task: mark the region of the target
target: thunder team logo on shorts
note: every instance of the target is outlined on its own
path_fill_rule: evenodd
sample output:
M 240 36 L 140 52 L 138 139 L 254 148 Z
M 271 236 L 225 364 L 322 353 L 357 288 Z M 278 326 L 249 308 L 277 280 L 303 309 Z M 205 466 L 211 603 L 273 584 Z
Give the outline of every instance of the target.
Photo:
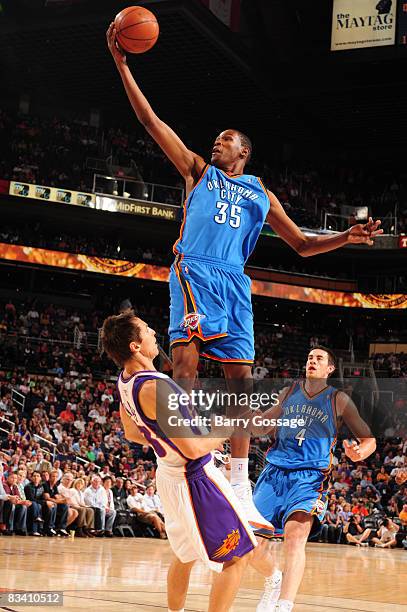
M 223 541 L 222 545 L 217 549 L 213 555 L 213 558 L 216 559 L 223 557 L 227 555 L 238 547 L 240 539 L 240 534 L 238 528 L 229 533 Z
M 324 512 L 325 508 L 325 503 L 320 499 L 318 499 L 315 504 L 314 507 L 315 512 L 318 514 Z
M 189 329 L 193 331 L 197 329 L 200 321 L 202 319 L 206 316 L 198 313 L 190 313 L 185 315 L 180 325 L 181 329 Z

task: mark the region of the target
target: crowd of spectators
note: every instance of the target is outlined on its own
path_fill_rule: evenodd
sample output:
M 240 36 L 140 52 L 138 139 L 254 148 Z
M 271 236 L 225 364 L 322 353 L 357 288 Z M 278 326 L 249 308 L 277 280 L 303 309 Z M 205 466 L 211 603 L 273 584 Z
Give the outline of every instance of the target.
M 63 535 L 74 529 L 79 536 L 110 536 L 124 526 L 136 534 L 165 537 L 165 521 L 155 489 L 155 460 L 151 449 L 127 442 L 123 437 L 114 386 L 116 375 L 115 367 L 98 353 L 97 347 L 86 344 L 86 336 L 96 335 L 106 313 L 101 311 L 83 312 L 68 307 L 37 302 L 27 305 L 7 300 L 0 308 L 0 419 L 7 418 L 10 432 L 0 430 L 3 469 L 2 488 L 4 533 Z M 394 418 L 407 412 L 405 404 L 393 406 L 391 417 L 376 454 L 357 466 L 349 463 L 339 446 L 334 463 L 329 510 L 321 536 L 322 540 L 359 544 L 369 543 L 390 546 L 405 540 L 407 489 L 396 482 L 397 470 L 406 466 L 407 431 L 394 426 Z M 314 331 L 313 324 L 304 329 L 298 322 L 256 332 L 257 354 L 254 375 L 255 380 L 300 377 L 304 360 L 288 352 L 281 353 L 281 346 L 293 349 L 295 338 L 304 351 L 319 343 L 331 344 L 329 336 Z M 253 480 L 257 477 L 262 462 L 257 451 L 251 453 L 249 467 Z M 150 304 L 144 303 L 144 317 L 160 320 L 162 314 L 158 305 L 153 317 Z M 75 348 L 73 341 L 75 327 L 83 330 L 85 340 L 82 346 Z M 268 437 L 253 440 L 254 448 L 264 452 L 269 444 Z M 25 397 L 24 410 L 18 407 L 11 396 L 14 389 Z M 209 369 L 200 371 L 207 376 L 222 376 L 216 365 L 211 364 Z
M 329 495 L 328 508 L 319 538 L 320 542 L 343 543 L 359 546 L 370 545 L 387 548 L 403 544 L 407 549 L 407 485 L 397 482 L 403 470 L 407 469 L 407 438 L 390 438 L 380 441 L 376 453 L 363 462 L 353 464 L 348 461 L 344 453 L 336 454 L 331 475 L 331 489 Z
M 390 352 L 392 353 L 379 353 L 371 355 L 371 360 L 376 371 L 390 378 L 400 378 L 398 377 L 407 378 L 407 354 L 403 352 L 397 353 Z M 397 342 L 400 340 L 396 338 L 396 340 L 390 339 L 385 340 L 388 342 Z
M 96 128 L 83 119 L 42 118 L 29 115 L 16 115 L 0 109 L 0 178 L 87 191 L 92 191 L 93 172 L 86 163 L 86 158 L 97 158 L 107 160 L 105 173 L 131 177 L 137 180 L 183 188 L 178 174 L 151 138 L 134 123 L 131 131 L 121 127 L 110 127 Z M 263 177 L 266 183 L 277 195 L 288 213 L 302 227 L 321 227 L 325 211 L 334 215 L 344 215 L 344 207 L 352 208 L 368 206 L 373 215 L 382 216 L 397 210 L 399 232 L 407 232 L 407 182 L 405 173 L 387 169 L 374 170 L 340 164 L 329 165 L 322 163 L 320 168 L 295 168 L 296 164 L 270 167 L 266 160 L 255 159 L 250 172 Z M 333 229 L 345 229 L 337 225 L 338 221 L 332 216 L 331 223 Z M 169 194 L 170 203 L 175 203 L 173 195 Z
M 1 178 L 51 186 L 55 186 L 84 191 L 91 191 L 92 185 L 91 174 L 85 170 L 86 157 L 98 154 L 98 134 L 96 129 L 90 126 L 88 122 L 81 120 L 66 120 L 56 117 L 48 118 L 26 115 L 20 115 L 16 116 L 0 109 L 0 170 Z

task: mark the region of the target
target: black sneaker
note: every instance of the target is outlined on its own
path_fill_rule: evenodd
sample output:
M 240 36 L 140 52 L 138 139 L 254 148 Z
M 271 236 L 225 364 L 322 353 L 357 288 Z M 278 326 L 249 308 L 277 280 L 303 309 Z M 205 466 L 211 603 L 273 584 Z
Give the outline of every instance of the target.
M 69 533 L 64 529 L 59 529 L 58 532 L 58 534 L 64 537 L 69 537 Z

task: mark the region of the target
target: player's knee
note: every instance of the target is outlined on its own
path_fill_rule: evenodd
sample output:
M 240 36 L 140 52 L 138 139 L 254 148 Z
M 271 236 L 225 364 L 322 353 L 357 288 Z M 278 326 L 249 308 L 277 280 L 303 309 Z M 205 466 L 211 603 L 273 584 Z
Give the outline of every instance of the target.
M 184 380 L 194 379 L 196 374 L 196 359 L 191 355 L 186 352 L 185 353 L 179 352 L 175 353 L 174 351 L 173 358 L 173 377 L 179 381 Z
M 302 523 L 290 522 L 289 528 L 286 528 L 284 537 L 285 547 L 289 549 L 298 548 L 305 545 L 307 541 L 310 531 L 310 523 Z
M 262 538 L 257 538 L 258 544 L 256 548 L 252 551 L 252 557 L 251 561 L 253 559 L 257 561 L 261 561 L 268 557 L 270 554 L 270 548 L 269 543 L 266 539 Z

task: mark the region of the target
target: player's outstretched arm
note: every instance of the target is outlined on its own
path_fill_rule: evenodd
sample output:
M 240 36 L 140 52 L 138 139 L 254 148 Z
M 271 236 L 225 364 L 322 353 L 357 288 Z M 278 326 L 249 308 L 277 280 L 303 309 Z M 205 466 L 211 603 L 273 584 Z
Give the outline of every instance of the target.
M 199 178 L 205 165 L 204 160 L 198 155 L 189 150 L 173 130 L 156 115 L 148 101 L 137 84 L 127 64 L 126 56 L 117 44 L 115 27 L 112 22 L 107 32 L 107 43 L 123 82 L 128 97 L 138 119 L 184 178 L 194 180 Z
M 357 440 L 350 442 L 344 439 L 344 444 L 345 454 L 353 461 L 359 461 L 363 460 L 372 454 L 376 449 L 376 440 L 372 435 L 370 428 L 360 415 L 357 408 L 351 398 L 343 392 L 339 392 L 336 399 L 336 406 L 337 416 L 342 418 Z
M 310 237 L 306 236 L 296 224 L 289 218 L 281 204 L 277 198 L 272 192 L 268 191 L 270 203 L 270 208 L 267 217 L 267 222 L 275 232 L 301 256 L 306 257 L 338 249 L 348 244 L 366 244 L 370 246 L 374 244 L 374 238 L 384 232 L 380 228 L 381 220 L 374 221 L 371 217 L 365 225 L 357 224 L 344 232 L 333 235 Z
M 220 444 L 230 437 L 233 432 L 233 428 L 219 428 L 211 433 L 209 438 L 207 426 L 194 426 L 188 422 L 197 415 L 193 406 L 187 405 L 189 397 L 187 393 L 175 392 L 165 379 L 161 380 L 151 380 L 144 383 L 139 393 L 139 401 L 146 417 L 156 420 L 163 434 L 173 442 L 183 455 L 189 459 L 197 459 L 218 448 Z M 185 402 L 180 400 L 181 395 Z

